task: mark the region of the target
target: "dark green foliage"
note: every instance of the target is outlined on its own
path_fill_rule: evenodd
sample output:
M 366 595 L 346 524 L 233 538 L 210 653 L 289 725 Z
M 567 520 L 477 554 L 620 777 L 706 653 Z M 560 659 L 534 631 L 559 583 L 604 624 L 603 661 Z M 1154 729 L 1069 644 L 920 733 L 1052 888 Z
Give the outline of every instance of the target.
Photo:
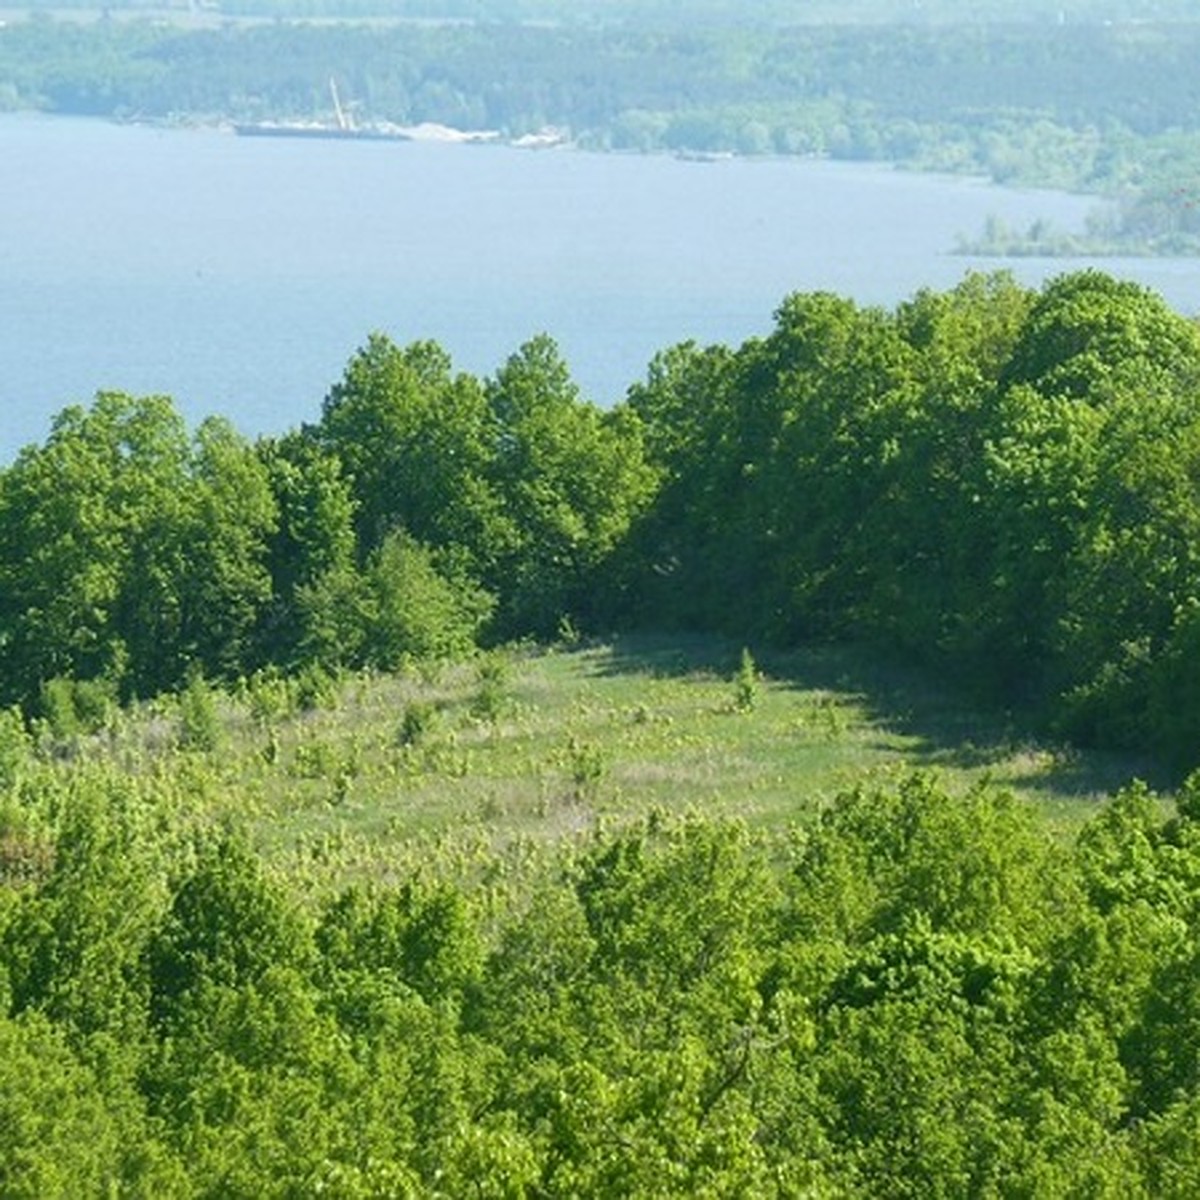
M 1148 747 L 1186 767 L 1196 756 L 1191 614 L 1200 591 L 1200 508 L 1194 483 L 1200 458 L 1200 335 L 1152 293 L 1091 271 L 1056 279 L 1039 294 L 1026 293 L 1005 277 L 972 277 L 946 296 L 923 293 L 892 314 L 860 309 L 833 296 L 794 296 L 780 309 L 773 335 L 730 352 L 683 347 L 659 358 L 630 399 L 663 482 L 634 531 L 620 565 L 626 596 L 638 597 L 636 619 L 791 640 L 820 635 L 869 640 L 954 671 L 974 691 L 1022 708 L 1033 717 L 1091 745 Z
M 504 539 L 508 521 L 488 474 L 494 436 L 482 389 L 473 377 L 452 373 L 450 360 L 438 345 L 426 342 L 399 348 L 381 334 L 374 334 L 349 363 L 343 378 L 329 393 L 315 435 L 340 463 L 352 490 L 360 556 L 378 547 L 389 532 L 401 527 L 420 542 L 458 546 L 472 553 L 471 565 L 477 575 L 487 568 L 493 544 Z
M 345 377 L 328 396 L 316 437 L 344 464 L 356 505 L 360 556 L 365 557 L 366 591 L 358 594 L 345 570 L 313 582 L 301 595 L 301 611 L 324 608 L 334 623 L 365 607 L 376 628 L 376 645 L 363 651 L 369 661 L 395 663 L 392 608 L 403 607 L 403 623 L 417 620 L 415 603 L 437 607 L 433 596 L 404 596 L 393 584 L 399 547 L 417 542 L 438 548 L 441 566 L 456 585 L 463 607 L 488 615 L 470 581 L 477 580 L 499 600 L 496 623 L 503 635 L 552 634 L 563 615 L 588 616 L 587 597 L 598 582 L 597 570 L 615 550 L 634 515 L 648 498 L 651 478 L 643 460 L 637 428 L 625 414 L 603 414 L 581 400 L 551 339 L 537 338 L 512 357 L 485 388 L 469 376 L 452 374 L 449 361 L 439 347 L 424 342 L 402 349 L 376 334 L 349 364 Z M 462 652 L 462 639 L 451 632 L 454 653 Z M 419 645 L 408 653 L 446 652 Z

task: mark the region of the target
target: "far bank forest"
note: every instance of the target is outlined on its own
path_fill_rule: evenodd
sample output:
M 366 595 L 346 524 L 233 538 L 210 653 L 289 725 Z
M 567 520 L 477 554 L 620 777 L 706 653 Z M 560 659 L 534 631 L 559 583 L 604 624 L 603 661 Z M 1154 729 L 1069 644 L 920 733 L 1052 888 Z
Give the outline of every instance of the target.
M 976 255 L 1192 255 L 1200 245 L 1200 114 L 1194 93 L 1200 26 L 1190 0 L 930 0 L 918 5 L 899 0 L 787 3 L 776 0 L 690 0 L 686 7 L 654 0 L 567 3 L 559 0 L 242 0 L 157 10 L 123 0 L 97 8 L 38 0 L 0 16 L 0 110 L 30 110 L 153 123 L 206 124 L 333 120 L 330 80 L 345 100 L 345 119 L 410 128 L 427 123 L 514 140 L 534 136 L 600 151 L 820 156 L 978 175 L 1002 184 L 1076 190 L 1102 198 L 1084 230 L 1061 230 L 1042 222 L 1017 230 L 993 219 L 959 248 Z
M 1030 291 L 998 273 L 877 310 L 828 293 L 789 295 L 769 332 L 742 345 L 666 348 L 611 411 L 584 400 L 551 338 L 533 337 L 486 379 L 457 371 L 440 346 L 369 336 L 306 426 L 252 442 L 217 418 L 188 429 L 169 398 L 106 393 L 61 413 L 0 475 L 0 1194 L 16 1197 L 1074 1196 L 1193 1197 L 1200 1173 L 1200 329 L 1143 288 L 1086 270 Z

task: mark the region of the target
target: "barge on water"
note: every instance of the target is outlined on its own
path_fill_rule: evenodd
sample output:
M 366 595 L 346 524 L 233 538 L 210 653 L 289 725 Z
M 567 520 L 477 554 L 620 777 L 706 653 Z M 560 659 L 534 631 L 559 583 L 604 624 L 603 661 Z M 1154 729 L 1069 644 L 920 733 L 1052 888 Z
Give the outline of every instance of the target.
M 334 121 L 312 120 L 269 120 L 247 123 L 234 123 L 233 128 L 238 136 L 331 139 L 346 140 L 393 141 L 412 140 L 410 134 L 401 127 L 385 123 L 356 124 L 341 102 L 335 80 L 331 77 L 329 84 L 335 117 Z

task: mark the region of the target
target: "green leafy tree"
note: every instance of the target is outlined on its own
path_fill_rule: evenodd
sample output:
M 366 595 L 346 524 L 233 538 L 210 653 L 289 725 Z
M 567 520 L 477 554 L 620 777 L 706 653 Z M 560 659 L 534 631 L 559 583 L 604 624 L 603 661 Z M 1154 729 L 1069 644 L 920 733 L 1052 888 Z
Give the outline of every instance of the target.
M 280 666 L 297 657 L 304 624 L 299 608 L 301 594 L 310 594 L 336 580 L 353 576 L 357 560 L 353 496 L 338 459 L 318 446 L 313 438 L 291 435 L 277 440 L 260 442 L 256 451 L 264 463 L 280 519 L 269 541 L 268 561 L 272 584 L 272 600 L 257 634 L 259 654 Z
M 552 634 L 564 614 L 588 615 L 588 594 L 602 565 L 616 550 L 652 491 L 654 476 L 645 459 L 639 421 L 623 407 L 606 414 L 582 399 L 553 340 L 543 334 L 526 343 L 487 384 L 487 398 L 497 439 L 493 471 L 496 490 L 513 522 L 514 540 L 499 563 L 500 627 L 506 631 Z
M 155 397 L 138 400 L 116 393 L 101 393 L 90 410 L 68 408 L 57 417 L 45 446 L 27 448 L 3 477 L 0 500 L 0 670 L 9 699 L 31 701 L 44 681 L 58 677 L 121 677 L 127 666 L 137 673 L 142 638 L 154 639 L 156 652 L 170 657 L 176 643 L 175 630 L 151 619 L 131 648 L 130 595 L 138 594 L 137 615 L 171 610 L 175 536 L 157 532 L 171 526 L 187 481 L 187 446 L 184 426 L 167 399 Z M 156 545 L 165 539 L 168 549 L 162 553 Z
M 1111 395 L 1127 372 L 1137 373 L 1147 365 L 1172 377 L 1176 384 L 1193 388 L 1200 372 L 1200 330 L 1167 307 L 1164 300 L 1137 284 L 1118 280 L 1097 270 L 1085 270 L 1058 277 L 1047 284 L 1034 304 L 1001 378 L 1004 385 L 1030 384 L 1046 395 L 1064 395 L 1091 401 Z
M 510 520 L 491 481 L 495 439 L 492 421 L 481 387 L 473 377 L 452 373 L 450 359 L 437 344 L 422 341 L 401 349 L 381 334 L 374 334 L 348 364 L 343 379 L 331 389 L 315 432 L 319 444 L 335 454 L 352 488 L 360 559 L 380 545 L 387 534 L 401 527 L 418 540 L 434 546 L 462 548 L 474 573 L 485 579 L 511 539 Z
M 720 537 L 722 502 L 733 505 L 723 461 L 736 434 L 734 352 L 720 346 L 704 348 L 686 342 L 662 352 L 651 362 L 645 382 L 630 388 L 628 405 L 642 423 L 648 460 L 660 477 L 650 503 L 633 525 L 626 553 L 620 557 L 626 619 L 654 626 L 711 627 L 718 622 L 712 596 L 723 580 L 714 563 L 714 549 Z
M 305 925 L 277 887 L 264 876 L 261 866 L 245 844 L 235 836 L 210 837 L 201 845 L 195 866 L 175 890 L 163 923 L 149 946 L 147 956 L 150 986 L 150 1010 L 156 1024 L 165 1031 L 189 1021 L 191 1006 L 204 1004 L 207 995 L 222 988 L 236 989 L 255 982 L 272 969 L 304 966 L 312 949 Z
M 180 636 L 187 663 L 197 662 L 215 678 L 229 678 L 244 670 L 252 655 L 254 634 L 273 592 L 268 565 L 268 543 L 277 526 L 278 512 L 266 469 L 250 445 L 225 421 L 210 419 L 201 424 L 195 438 L 192 472 L 192 513 L 186 529 L 188 545 L 179 587 L 181 606 Z

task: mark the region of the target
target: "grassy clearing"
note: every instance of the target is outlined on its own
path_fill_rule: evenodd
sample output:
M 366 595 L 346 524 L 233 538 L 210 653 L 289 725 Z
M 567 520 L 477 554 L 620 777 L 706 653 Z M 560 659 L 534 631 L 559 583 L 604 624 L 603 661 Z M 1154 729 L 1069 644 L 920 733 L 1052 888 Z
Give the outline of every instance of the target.
M 970 711 L 925 680 L 880 666 L 859 650 L 822 648 L 789 654 L 764 664 L 750 710 L 739 706 L 736 680 L 740 648 L 709 640 L 643 638 L 566 652 L 514 653 L 422 678 L 415 675 L 350 680 L 328 709 L 257 721 L 240 704 L 229 717 L 222 749 L 213 756 L 267 854 L 316 885 L 361 872 L 386 877 L 434 861 L 454 860 L 463 870 L 486 853 L 525 857 L 542 845 L 658 810 L 718 814 L 770 829 L 803 822 L 845 788 L 892 782 L 914 769 L 932 770 L 950 790 L 965 790 L 987 779 L 1026 797 L 1060 831 L 1074 829 L 1110 791 L 1146 771 L 1130 760 L 1083 755 L 1016 736 L 1003 718 Z
M 257 846 L 302 890 L 320 891 L 355 877 L 387 879 L 425 868 L 466 876 L 541 860 L 545 847 L 651 813 L 720 815 L 769 831 L 802 823 L 849 787 L 892 784 L 915 769 L 933 771 L 947 790 L 964 791 L 987 779 L 1029 800 L 1055 829 L 1069 834 L 1110 792 L 1136 776 L 1148 777 L 1147 764 L 1073 752 L 1020 737 L 1002 715 L 973 712 L 935 681 L 883 665 L 855 648 L 814 648 L 764 660 L 748 684 L 739 646 L 708 639 L 625 638 L 607 645 L 539 653 L 516 650 L 431 673 L 349 678 L 331 691 L 329 704 L 304 712 L 280 681 L 253 685 L 217 704 L 220 727 L 210 748 L 183 750 L 172 733 L 181 716 L 159 705 L 89 745 L 88 757 L 109 756 L 124 771 L 151 772 L 192 796 L 185 809 L 248 824 Z

